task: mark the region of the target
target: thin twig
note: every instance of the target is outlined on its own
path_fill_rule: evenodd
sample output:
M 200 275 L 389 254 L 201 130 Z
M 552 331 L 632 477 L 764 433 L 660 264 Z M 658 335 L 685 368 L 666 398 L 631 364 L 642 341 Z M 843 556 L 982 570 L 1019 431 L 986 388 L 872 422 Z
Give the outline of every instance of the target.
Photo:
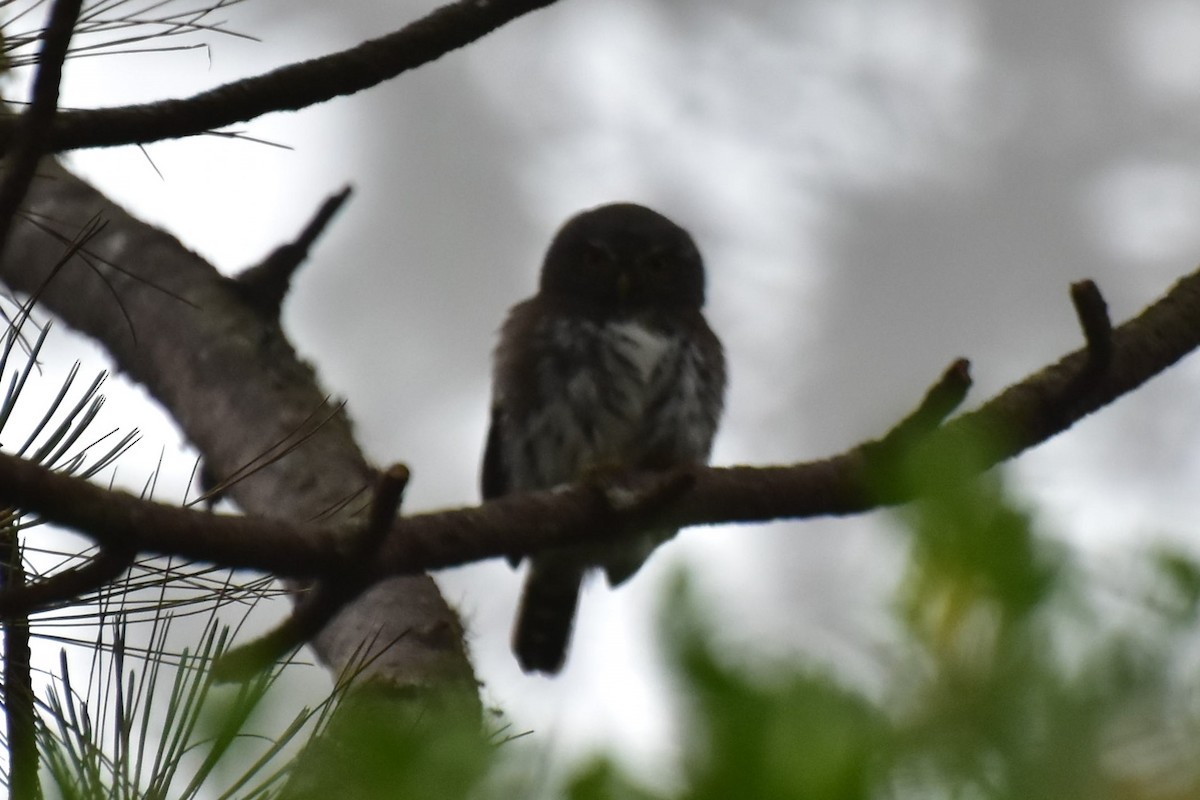
M 352 189 L 348 186 L 337 193 L 327 198 L 297 238 L 293 241 L 277 248 L 260 263 L 248 268 L 236 276 L 232 285 L 243 298 L 267 318 L 278 319 L 281 311 L 282 303 L 290 286 L 292 276 L 307 257 L 311 247 L 350 196 Z
M 397 463 L 390 466 L 379 474 L 376 482 L 370 510 L 366 523 L 351 553 L 351 558 L 356 562 L 362 563 L 371 558 L 389 532 L 398 514 L 411 474 L 409 468 L 405 464 Z
M 1074 283 L 1070 287 L 1070 295 L 1086 340 L 1089 356 L 1089 369 L 1103 369 L 1110 362 L 1112 354 L 1112 325 L 1108 313 L 1107 305 L 1097 285 L 1090 279 Z
M 47 151 L 61 152 L 73 149 L 143 143 L 195 135 L 278 111 L 297 110 L 374 86 L 467 45 L 522 15 L 552 4 L 556 0 L 461 0 L 438 9 L 400 30 L 341 52 L 280 68 L 269 73 L 231 83 L 190 97 L 132 106 L 63 113 L 48 131 Z M 0 120 L 0 153 L 11 149 L 15 131 L 11 122 Z
M 914 488 L 909 460 L 921 445 L 925 444 L 944 422 L 962 403 L 971 387 L 970 364 L 966 359 L 958 359 L 952 363 L 929 389 L 916 409 L 898 423 L 881 439 L 860 446 L 876 502 L 887 504 L 912 495 Z
M 970 373 L 970 361 L 960 358 L 952 363 L 929 389 L 917 408 L 889 431 L 882 442 L 906 443 L 932 432 L 948 418 L 963 402 L 972 384 Z
M 18 119 L 9 151 L 10 155 L 3 179 L 0 183 L 0 252 L 2 252 L 17 211 L 28 190 L 40 158 L 46 152 L 47 136 L 58 109 L 59 90 L 62 74 L 62 68 L 83 0 L 56 0 L 51 7 L 47 26 L 43 33 L 43 44 L 38 57 L 39 64 L 33 84 L 31 102 L 27 110 Z
M 72 600 L 99 589 L 116 580 L 134 563 L 135 555 L 132 551 L 102 548 L 96 556 L 81 566 L 63 571 L 43 580 L 20 586 L 6 586 L 0 593 L 0 618 L 9 619 Z
M 258 456 L 237 469 L 230 475 L 222 479 L 209 473 L 206 466 L 201 466 L 201 481 L 203 492 L 200 496 L 188 502 L 189 507 L 205 502 L 210 509 L 223 495 L 228 488 L 277 462 L 295 450 L 343 411 L 346 404 L 344 400 L 335 405 L 329 413 L 314 423 L 311 428 L 304 430 L 319 410 L 328 407 L 329 398 L 327 395 L 322 401 L 321 405 L 316 408 L 280 441 L 274 443 Z

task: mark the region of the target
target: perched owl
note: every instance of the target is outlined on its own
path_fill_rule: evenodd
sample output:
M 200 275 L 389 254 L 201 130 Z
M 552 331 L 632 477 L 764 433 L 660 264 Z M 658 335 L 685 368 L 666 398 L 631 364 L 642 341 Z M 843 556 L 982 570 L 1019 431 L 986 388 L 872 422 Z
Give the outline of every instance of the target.
M 706 281 L 702 259 L 690 235 L 667 218 L 641 205 L 620 202 L 579 213 L 560 228 L 543 260 L 538 293 L 510 309 L 495 352 L 491 422 L 482 471 L 482 490 L 485 500 L 513 492 L 550 488 L 593 475 L 706 463 L 722 409 L 726 378 L 722 346 L 702 315 Z M 558 673 L 564 663 L 584 573 L 602 567 L 612 587 L 631 576 L 659 544 L 675 534 L 671 530 L 648 533 L 636 540 L 565 547 L 533 555 L 511 642 L 518 661 L 526 672 Z

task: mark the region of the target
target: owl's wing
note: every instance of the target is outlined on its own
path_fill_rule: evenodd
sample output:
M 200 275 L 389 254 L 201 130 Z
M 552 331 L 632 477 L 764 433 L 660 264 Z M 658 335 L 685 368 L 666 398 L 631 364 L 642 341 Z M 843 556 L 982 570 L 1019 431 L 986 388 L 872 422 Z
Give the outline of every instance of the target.
M 481 492 L 484 500 L 490 500 L 508 493 L 510 489 L 510 482 L 503 461 L 501 440 L 504 434 L 503 429 L 504 415 L 499 405 L 494 405 L 491 412 L 491 421 L 486 443 L 481 475 Z M 522 556 L 510 555 L 506 559 L 514 569 L 520 564 Z
M 501 440 L 503 435 L 503 414 L 499 405 L 494 405 L 491 410 L 490 428 L 487 438 L 481 474 L 481 489 L 483 500 L 489 500 L 507 494 L 510 488 L 508 475 L 506 474 L 503 462 Z

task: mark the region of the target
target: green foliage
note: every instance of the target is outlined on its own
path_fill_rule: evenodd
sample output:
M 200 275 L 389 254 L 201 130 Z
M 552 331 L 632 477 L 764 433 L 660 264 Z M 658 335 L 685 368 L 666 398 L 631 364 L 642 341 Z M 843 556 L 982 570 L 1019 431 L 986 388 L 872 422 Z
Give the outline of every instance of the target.
M 83 694 L 76 693 L 66 653 L 61 657 L 59 676 L 48 692 L 44 715 L 47 721 L 40 731 L 43 759 L 53 791 L 70 800 L 117 798 L 262 797 L 281 776 L 281 753 L 314 717 L 312 710 L 301 709 L 283 732 L 267 738 L 249 734 L 247 726 L 279 675 L 278 669 L 239 686 L 218 686 L 210 678 L 209 665 L 226 648 L 228 631 L 211 616 L 195 649 L 173 656 L 165 649 L 136 652 L 126 646 L 126 625 L 118 620 L 101 669 L 92 671 Z M 221 772 L 222 761 L 235 750 L 244 767 L 231 778 Z M 255 750 L 251 760 L 247 747 Z
M 246 750 L 245 724 L 273 683 L 276 673 L 236 688 L 215 688 L 207 670 L 212 657 L 223 649 L 229 631 L 216 614 L 223 605 L 265 596 L 261 579 L 246 580 L 236 588 L 210 568 L 150 559 L 133 564 L 118 582 L 93 589 L 74 602 L 62 601 L 31 616 L 15 612 L 4 619 L 3 696 L 6 714 L 4 783 L 16 797 L 42 796 L 38 784 L 39 762 L 47 794 L 70 798 L 190 797 L 213 790 L 220 767 L 230 750 Z M 58 471 L 91 477 L 112 466 L 138 441 L 139 433 L 93 432 L 105 399 L 98 391 L 107 377 L 103 372 L 81 389 L 77 362 L 54 390 L 37 385 L 42 376 L 39 358 L 51 326 L 35 327 L 27 305 L 0 314 L 11 322 L 0 346 L 0 374 L 8 378 L 0 404 L 0 432 L 16 454 Z M 38 529 L 42 521 L 15 509 L 0 509 L 0 540 L 4 545 L 5 588 L 18 586 L 83 565 L 96 552 L 56 532 Z M 275 738 L 255 769 L 241 771 L 235 789 L 245 789 L 268 768 L 280 769 L 280 745 L 294 737 L 298 729 Z M 169 644 L 171 629 L 190 626 L 198 599 L 208 623 L 180 653 Z M 69 643 L 54 666 L 29 662 L 29 639 Z M 129 643 L 135 631 L 149 639 L 144 647 Z M 209 712 L 219 700 L 226 709 L 214 717 Z M 296 719 L 307 719 L 311 712 L 301 711 Z M 220 722 L 206 727 L 209 717 Z
M 566 789 L 566 795 L 574 800 L 653 800 L 656 796 L 637 786 L 628 779 L 610 759 L 600 758 L 580 767 L 571 779 Z
M 477 701 L 454 691 L 438 694 L 398 691 L 376 686 L 365 686 L 350 690 L 318 737 L 296 763 L 296 772 L 282 796 L 288 798 L 354 797 L 369 800 L 376 798 L 432 798 L 454 800 L 476 797 L 495 755 L 495 747 L 481 730 Z
M 803 666 L 779 672 L 770 682 L 756 682 L 720 661 L 712 649 L 711 638 L 697 617 L 693 604 L 682 592 L 671 604 L 670 618 L 674 620 L 671 644 L 678 676 L 684 680 L 685 696 L 692 701 L 685 765 L 689 787 L 686 796 L 702 800 L 722 798 L 823 798 L 845 800 L 869 796 L 875 773 L 888 746 L 888 723 L 866 699 L 840 685 L 830 674 Z
M 963 453 L 938 459 L 926 452 L 921 471 L 906 476 L 923 498 L 896 515 L 911 543 L 909 562 L 894 608 L 903 643 L 885 657 L 886 685 L 882 695 L 844 684 L 832 670 L 801 663 L 760 665 L 750 674 L 728 662 L 683 582 L 673 593 L 663 614 L 673 674 L 690 706 L 685 732 L 682 788 L 671 796 L 686 798 L 992 798 L 1005 800 L 1200 797 L 1200 686 L 1191 668 L 1200 613 L 1200 564 L 1179 552 L 1156 552 L 1144 561 L 1154 569 L 1136 591 L 1114 591 L 1109 574 L 1090 574 L 1072 560 L 1068 549 L 1038 533 L 1033 519 L 1007 496 L 998 477 L 962 481 Z M 608 772 L 594 768 L 567 793 L 573 798 L 637 797 Z M 1124 621 L 1107 620 L 1116 605 Z

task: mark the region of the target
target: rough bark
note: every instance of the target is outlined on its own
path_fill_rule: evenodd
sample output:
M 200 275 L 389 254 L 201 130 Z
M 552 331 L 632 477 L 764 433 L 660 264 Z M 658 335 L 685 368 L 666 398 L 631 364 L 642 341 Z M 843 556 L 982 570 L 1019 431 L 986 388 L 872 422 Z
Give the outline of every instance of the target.
M 366 507 L 374 473 L 355 441 L 347 415 L 329 405 L 311 367 L 299 358 L 276 323 L 253 310 L 216 269 L 166 233 L 136 219 L 54 161 L 44 159 L 24 205 L 26 215 L 15 223 L 0 266 L 0 279 L 15 290 L 38 295 L 39 305 L 107 348 L 117 366 L 164 404 L 216 477 L 229 476 L 267 453 L 279 453 L 281 443 L 295 443 L 289 452 L 233 484 L 227 493 L 249 515 L 303 523 L 320 518 L 335 525 L 355 518 Z M 312 644 L 322 658 L 337 672 L 368 657 L 368 674 L 399 686 L 425 686 L 474 679 L 462 643 L 459 621 L 428 576 L 418 575 L 388 579 L 344 609 Z M 71 239 L 95 217 L 105 226 L 81 253 L 46 281 L 65 248 L 58 237 Z

